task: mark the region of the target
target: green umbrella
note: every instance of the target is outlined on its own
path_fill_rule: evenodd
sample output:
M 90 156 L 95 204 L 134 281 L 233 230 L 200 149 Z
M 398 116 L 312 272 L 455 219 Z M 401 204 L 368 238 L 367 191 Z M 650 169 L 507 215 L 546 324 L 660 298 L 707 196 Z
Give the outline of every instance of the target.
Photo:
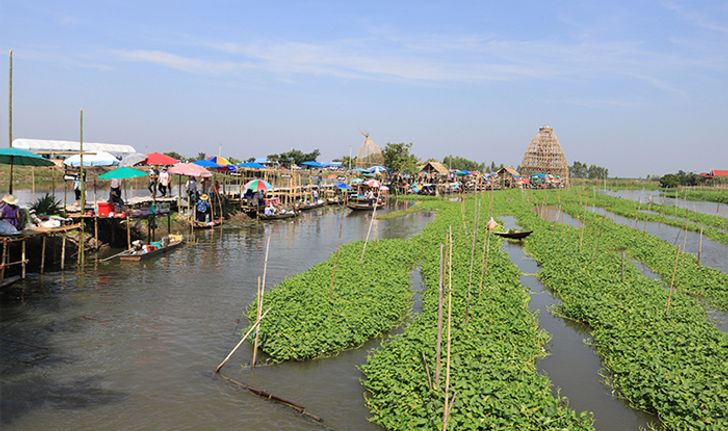
M 147 173 L 140 170 L 129 167 L 122 167 L 109 171 L 97 177 L 100 179 L 123 179 L 139 177 L 147 176 Z
M 8 164 L 11 166 L 10 171 L 10 176 L 9 193 L 12 194 L 13 176 L 13 165 L 26 166 L 54 166 L 55 164 L 51 161 L 29 151 L 10 147 L 9 148 L 0 148 L 0 164 Z

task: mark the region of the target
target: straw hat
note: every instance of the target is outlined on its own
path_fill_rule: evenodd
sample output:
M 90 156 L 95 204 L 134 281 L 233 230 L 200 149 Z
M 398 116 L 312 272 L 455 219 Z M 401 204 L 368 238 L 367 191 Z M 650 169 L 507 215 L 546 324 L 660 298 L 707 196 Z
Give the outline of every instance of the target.
M 18 201 L 18 199 L 14 197 L 14 196 L 10 194 L 5 194 L 7 195 L 3 196 L 2 201 L 10 205 L 17 205 Z
M 206 194 L 202 194 L 200 197 L 201 200 L 208 200 L 209 198 L 210 197 Z

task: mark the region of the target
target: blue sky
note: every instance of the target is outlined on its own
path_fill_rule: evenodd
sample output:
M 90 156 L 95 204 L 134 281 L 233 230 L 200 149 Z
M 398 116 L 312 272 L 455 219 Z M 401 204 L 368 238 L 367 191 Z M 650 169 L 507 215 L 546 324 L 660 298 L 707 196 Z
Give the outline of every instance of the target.
M 413 142 L 415 153 L 422 158 L 457 154 L 479 161 L 518 164 L 528 143 L 542 125 L 553 125 L 570 162 L 576 160 L 607 166 L 615 176 L 645 176 L 683 169 L 701 171 L 728 166 L 728 2 L 676 1 L 459 1 L 437 2 L 415 1 L 256 1 L 246 2 L 124 1 L 0 1 L 0 80 L 7 82 L 7 51 L 14 49 L 14 137 L 78 140 L 78 109 L 85 109 L 86 141 L 132 144 L 142 151 L 217 152 L 241 158 L 284 151 L 293 147 L 308 150 L 319 148 L 325 160 L 357 151 L 364 129 L 382 146 L 388 142 Z M 0 136 L 7 141 L 7 84 L 0 85 Z

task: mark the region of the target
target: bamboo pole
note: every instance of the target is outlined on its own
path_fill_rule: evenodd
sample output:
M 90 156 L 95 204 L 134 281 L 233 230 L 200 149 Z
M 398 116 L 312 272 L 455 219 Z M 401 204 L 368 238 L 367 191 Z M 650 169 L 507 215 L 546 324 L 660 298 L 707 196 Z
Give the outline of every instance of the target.
M 85 231 L 85 221 L 84 217 L 85 209 L 85 184 L 83 160 L 83 108 L 80 111 L 79 123 L 80 137 L 79 141 L 80 171 L 80 187 L 81 197 L 80 201 L 81 209 L 81 226 L 79 240 L 79 256 L 78 261 L 80 266 L 83 266 L 85 249 L 84 243 L 85 241 L 84 235 Z
M 697 256 L 697 262 L 699 266 L 701 263 L 702 246 L 703 236 L 703 229 L 701 226 L 699 234 L 699 240 Z
M 223 366 L 224 366 L 252 332 L 257 328 L 263 319 L 271 309 L 267 309 L 261 316 L 249 329 L 234 348 L 230 352 L 220 364 L 215 368 L 215 373 L 219 373 Z
M 24 279 L 26 278 L 26 240 L 22 238 L 21 245 L 21 278 Z
M 7 240 L 3 240 L 2 256 L 0 258 L 0 280 L 4 280 L 6 258 L 8 253 L 8 242 Z
M 262 311 L 263 300 L 261 286 L 261 279 L 260 274 L 257 279 L 257 302 L 256 321 L 260 320 Z M 257 329 L 255 337 L 251 363 L 251 368 L 255 368 L 256 362 L 257 352 L 259 341 L 260 333 Z
M 680 256 L 685 246 L 686 239 L 687 235 L 687 221 L 685 224 L 685 234 L 682 249 L 678 245 L 675 259 L 674 266 L 671 278 L 668 295 L 665 308 L 665 312 L 666 316 L 669 315 L 669 310 L 672 296 L 673 292 L 675 279 Z
M 438 301 L 437 333 L 436 352 L 435 377 L 435 383 L 439 388 L 440 382 L 441 357 L 442 339 L 443 311 L 444 299 L 444 274 L 445 270 L 444 259 L 444 247 L 441 243 L 440 248 L 439 286 Z
M 44 273 L 45 261 L 46 249 L 47 235 L 43 233 L 42 239 L 41 256 L 40 269 L 40 273 L 43 274 Z
M 469 274 L 467 294 L 467 298 L 463 323 L 467 324 L 469 316 L 469 311 L 471 299 L 471 288 L 473 275 L 474 263 L 474 259 L 477 240 L 477 236 L 480 218 L 480 202 L 478 199 L 478 204 L 475 213 L 474 219 L 471 249 Z
M 624 278 L 625 262 L 625 251 L 623 248 L 621 251 L 621 282 L 624 282 Z
M 127 249 L 131 251 L 131 220 L 129 215 L 127 215 L 126 219 L 126 223 L 127 243 Z
M 60 268 L 63 272 L 65 265 L 66 243 L 67 238 L 66 237 L 66 232 L 64 231 L 62 235 L 61 253 L 61 257 Z
M 363 244 L 362 253 L 360 259 L 363 262 L 364 257 L 366 249 L 371 233 L 373 225 L 375 219 L 376 211 L 378 204 L 380 195 L 380 191 L 378 189 L 377 195 L 375 199 L 374 206 L 371 218 L 370 223 L 364 245 Z
M 446 367 L 445 372 L 444 407 L 443 426 L 442 430 L 446 431 L 449 417 L 449 397 L 450 375 L 451 357 L 452 307 L 452 251 L 453 247 L 452 240 L 452 229 L 450 226 L 449 231 L 449 240 L 448 277 L 448 308 L 447 331 Z
M 421 355 L 425 372 L 427 379 L 429 388 L 432 392 L 433 388 L 433 383 L 428 364 L 426 356 L 424 352 L 421 352 Z

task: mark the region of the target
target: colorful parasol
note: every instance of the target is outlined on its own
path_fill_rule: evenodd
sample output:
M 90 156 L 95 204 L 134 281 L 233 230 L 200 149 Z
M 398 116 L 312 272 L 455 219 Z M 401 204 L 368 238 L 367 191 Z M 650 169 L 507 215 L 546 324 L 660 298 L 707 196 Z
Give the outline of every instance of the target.
M 271 184 L 264 180 L 258 179 L 256 179 L 249 182 L 244 186 L 247 191 L 247 189 L 257 191 L 261 190 L 265 191 L 270 190 L 273 188 Z
M 123 179 L 148 176 L 146 175 L 148 174 L 140 170 L 129 167 L 120 167 L 110 171 L 98 176 L 99 179 Z
M 378 188 L 382 185 L 376 180 L 371 179 L 366 181 L 365 180 L 364 184 L 372 188 Z
M 174 165 L 180 162 L 178 160 L 164 154 L 156 152 L 147 154 L 146 160 L 142 163 L 146 165 L 169 166 Z
M 204 177 L 202 178 L 212 177 L 212 173 L 206 169 L 202 167 L 192 163 L 180 163 L 168 169 L 168 173 L 173 174 L 196 177 Z
M 233 165 L 233 164 L 229 162 L 226 158 L 219 156 L 214 156 L 208 159 L 208 161 L 209 161 L 223 167 L 226 166 Z

